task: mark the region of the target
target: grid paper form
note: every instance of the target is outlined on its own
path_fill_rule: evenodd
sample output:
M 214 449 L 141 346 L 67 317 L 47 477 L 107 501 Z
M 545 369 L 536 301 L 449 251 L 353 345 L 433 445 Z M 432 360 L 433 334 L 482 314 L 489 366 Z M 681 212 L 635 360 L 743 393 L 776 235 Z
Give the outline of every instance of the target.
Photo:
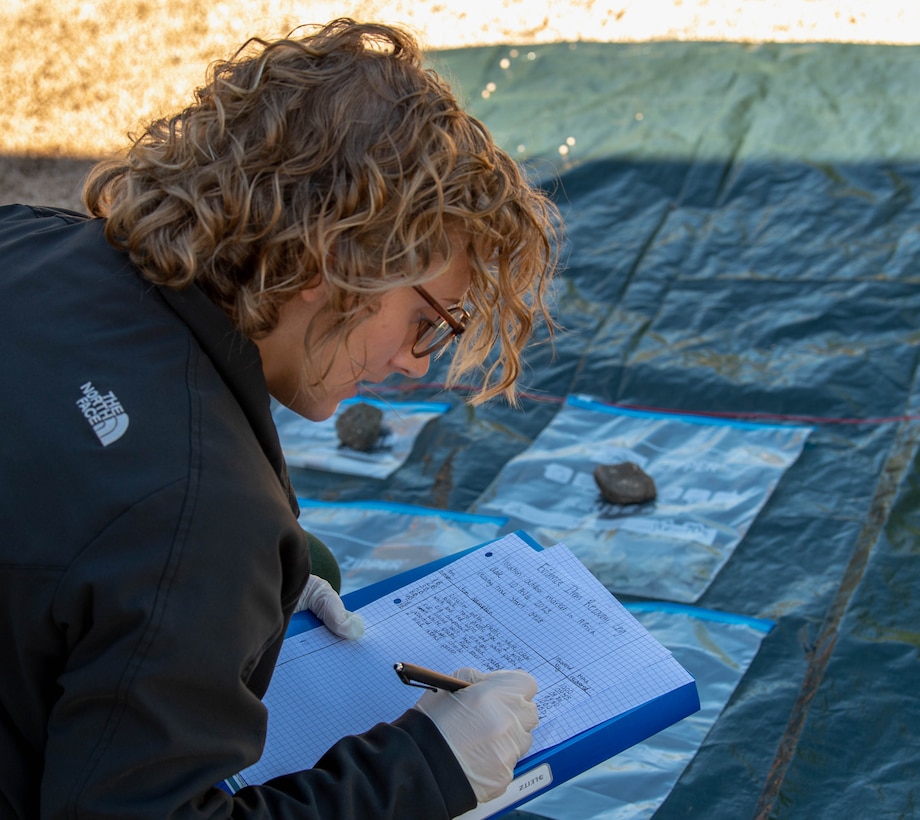
M 246 783 L 260 783 L 280 774 L 309 768 L 342 736 L 364 732 L 379 722 L 392 721 L 415 703 L 421 692 L 400 682 L 392 667 L 395 662 L 409 662 L 448 673 L 466 665 L 484 671 L 522 667 L 536 678 L 539 688 L 535 701 L 540 717 L 529 756 L 537 753 L 693 680 L 671 656 L 562 544 L 538 552 L 512 533 L 360 609 L 367 627 L 363 639 L 347 642 L 320 628 L 286 639 L 265 702 L 269 710 L 268 736 L 262 760 L 240 773 Z

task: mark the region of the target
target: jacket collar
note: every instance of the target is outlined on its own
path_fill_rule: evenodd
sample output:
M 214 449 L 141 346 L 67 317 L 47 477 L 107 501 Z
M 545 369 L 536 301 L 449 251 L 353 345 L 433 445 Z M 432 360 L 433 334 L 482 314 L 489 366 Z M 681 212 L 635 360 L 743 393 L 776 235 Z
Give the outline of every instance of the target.
M 180 290 L 162 286 L 156 288 L 168 305 L 188 327 L 236 399 L 286 492 L 295 516 L 299 514 L 299 508 L 288 474 L 276 428 L 271 414 L 270 395 L 264 378 L 261 359 L 257 346 L 241 334 L 226 314 L 194 284 Z

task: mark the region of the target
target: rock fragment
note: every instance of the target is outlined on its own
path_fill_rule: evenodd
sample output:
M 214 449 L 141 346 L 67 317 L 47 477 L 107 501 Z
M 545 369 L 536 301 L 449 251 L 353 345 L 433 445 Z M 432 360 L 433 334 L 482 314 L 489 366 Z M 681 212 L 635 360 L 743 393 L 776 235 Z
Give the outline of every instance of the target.
M 383 413 L 378 407 L 364 403 L 358 403 L 350 406 L 338 416 L 335 423 L 336 429 L 341 445 L 359 451 L 370 451 L 375 445 L 381 434 Z
M 653 479 L 636 464 L 632 462 L 627 461 L 613 464 L 601 464 L 596 466 L 593 473 L 594 477 L 603 497 L 611 503 L 619 505 L 639 504 L 655 498 L 658 493 Z

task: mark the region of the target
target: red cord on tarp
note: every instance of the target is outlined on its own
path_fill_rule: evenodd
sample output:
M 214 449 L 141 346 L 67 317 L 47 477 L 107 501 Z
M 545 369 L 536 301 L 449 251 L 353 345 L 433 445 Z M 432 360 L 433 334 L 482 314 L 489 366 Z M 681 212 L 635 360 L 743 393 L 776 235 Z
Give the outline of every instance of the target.
M 612 407 L 620 407 L 628 410 L 744 420 L 773 421 L 783 421 L 812 424 L 871 425 L 920 421 L 920 415 L 881 416 L 860 418 L 832 417 L 747 411 L 717 411 L 674 409 L 643 405 L 602 402 Z M 383 393 L 415 392 L 421 390 L 436 390 L 471 393 L 477 391 L 473 385 L 457 385 L 449 388 L 442 382 L 428 382 L 403 385 L 385 386 L 378 385 L 365 391 L 368 396 Z M 522 391 L 517 394 L 523 400 L 548 403 L 563 403 L 566 397 Z

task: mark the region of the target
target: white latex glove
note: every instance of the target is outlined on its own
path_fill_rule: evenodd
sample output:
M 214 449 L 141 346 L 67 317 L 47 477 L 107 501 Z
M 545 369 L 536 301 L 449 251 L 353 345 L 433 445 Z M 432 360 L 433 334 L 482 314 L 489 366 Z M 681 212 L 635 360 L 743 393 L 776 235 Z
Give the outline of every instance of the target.
M 340 637 L 352 640 L 362 638 L 365 626 L 362 615 L 347 611 L 341 599 L 327 580 L 311 574 L 297 604 L 296 611 L 308 610 L 318 617 L 328 629 Z
M 444 691 L 426 692 L 414 706 L 433 721 L 450 746 L 468 779 L 479 802 L 485 802 L 502 794 L 511 782 L 515 765 L 530 747 L 532 740 L 531 732 L 538 724 L 537 710 L 533 700 L 538 685 L 532 676 L 521 670 L 503 670 L 484 674 L 476 670 L 465 668 L 454 673 L 455 677 L 469 681 L 473 684 L 453 694 Z

